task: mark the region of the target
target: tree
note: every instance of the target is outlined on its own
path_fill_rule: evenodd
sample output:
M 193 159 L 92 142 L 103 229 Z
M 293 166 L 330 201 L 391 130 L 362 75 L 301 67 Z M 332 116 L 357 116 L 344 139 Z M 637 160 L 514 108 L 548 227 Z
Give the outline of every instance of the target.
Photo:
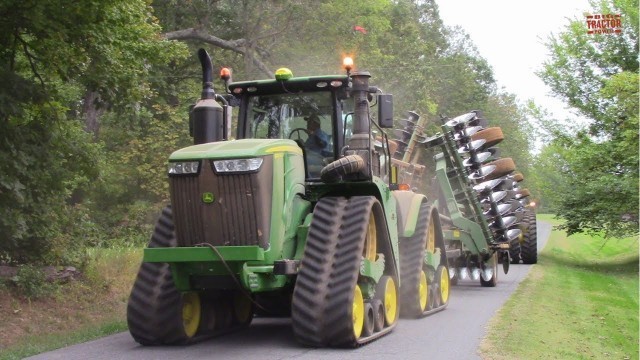
M 74 231 L 79 227 L 80 218 L 74 218 L 74 207 L 80 199 L 76 196 L 82 189 L 88 189 L 100 172 L 101 144 L 93 141 L 98 133 L 100 113 L 106 109 L 124 109 L 138 103 L 149 94 L 146 77 L 152 68 L 179 54 L 181 46 L 159 39 L 159 29 L 145 1 L 110 0 L 97 2 L 88 0 L 73 1 L 31 1 L 1 0 L 0 7 L 3 20 L 0 24 L 0 138 L 0 261 L 25 262 L 45 259 L 58 245 L 59 254 L 73 253 L 75 241 L 83 241 Z
M 572 181 L 573 186 L 567 188 L 558 200 L 558 214 L 566 220 L 565 227 L 569 234 L 585 231 L 602 232 L 607 236 L 630 236 L 638 233 L 638 173 L 639 169 L 638 114 L 639 110 L 638 91 L 638 1 L 614 0 L 591 3 L 596 14 L 621 14 L 623 25 L 622 34 L 588 34 L 584 19 L 575 19 L 557 36 L 552 36 L 547 44 L 552 57 L 545 64 L 539 75 L 555 94 L 563 99 L 589 121 L 589 126 L 574 133 L 555 129 L 553 133 L 553 146 L 562 150 L 559 154 L 562 159 L 562 174 Z

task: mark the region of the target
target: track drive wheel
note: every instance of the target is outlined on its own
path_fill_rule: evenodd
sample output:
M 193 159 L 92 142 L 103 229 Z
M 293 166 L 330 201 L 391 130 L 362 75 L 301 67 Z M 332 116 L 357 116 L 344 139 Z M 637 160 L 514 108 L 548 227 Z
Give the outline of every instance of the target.
M 378 283 L 376 291 L 376 297 L 382 300 L 384 308 L 384 318 L 386 326 L 392 326 L 397 320 L 399 311 L 398 306 L 397 287 L 394 280 L 391 276 L 383 276 Z
M 439 285 L 438 287 L 439 291 L 438 296 L 440 301 L 439 302 L 441 306 L 447 305 L 449 300 L 450 290 L 450 280 L 448 268 L 446 266 L 440 265 L 437 270 L 435 278 Z

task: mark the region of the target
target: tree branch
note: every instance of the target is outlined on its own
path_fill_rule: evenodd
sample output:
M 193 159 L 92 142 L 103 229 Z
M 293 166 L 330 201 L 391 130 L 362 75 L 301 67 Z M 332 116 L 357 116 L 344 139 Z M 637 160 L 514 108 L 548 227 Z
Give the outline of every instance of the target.
M 252 61 L 258 68 L 261 71 L 269 77 L 274 77 L 268 66 L 261 61 L 256 55 L 246 49 L 247 42 L 245 39 L 229 40 L 225 40 L 209 34 L 205 33 L 198 29 L 194 28 L 185 29 L 169 32 L 164 34 L 164 37 L 169 40 L 195 40 L 204 42 L 220 48 L 242 54 Z

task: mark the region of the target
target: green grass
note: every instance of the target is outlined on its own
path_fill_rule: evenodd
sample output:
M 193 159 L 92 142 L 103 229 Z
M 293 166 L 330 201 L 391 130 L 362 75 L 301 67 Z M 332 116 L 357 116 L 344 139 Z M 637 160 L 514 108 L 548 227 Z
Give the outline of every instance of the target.
M 580 234 L 569 237 L 563 232 L 554 230 L 544 250 L 540 255 L 538 265 L 533 266 L 528 276 L 490 323 L 488 334 L 480 347 L 484 359 L 639 359 L 638 314 L 639 298 L 638 263 L 638 238 L 604 240 L 600 237 Z M 557 225 L 559 221 L 548 215 L 541 215 L 537 219 Z
M 20 359 L 72 345 L 89 341 L 124 331 L 128 330 L 126 321 L 122 320 L 108 323 L 104 323 L 78 330 L 65 334 L 56 334 L 44 336 L 40 336 L 34 335 L 24 338 L 19 345 L 3 350 L 0 354 L 0 360 L 7 360 Z

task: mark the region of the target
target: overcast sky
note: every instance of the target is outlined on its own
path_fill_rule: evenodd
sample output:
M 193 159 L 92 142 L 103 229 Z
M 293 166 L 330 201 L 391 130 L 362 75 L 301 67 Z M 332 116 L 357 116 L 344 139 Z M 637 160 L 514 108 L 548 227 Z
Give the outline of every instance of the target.
M 549 110 L 558 118 L 565 119 L 569 114 L 562 102 L 549 96 L 551 90 L 533 73 L 542 68 L 542 64 L 548 57 L 548 52 L 543 44 L 552 32 L 557 34 L 573 18 L 584 19 L 584 12 L 590 10 L 588 0 L 540 0 L 534 1 L 512 0 L 437 0 L 441 17 L 447 26 L 459 25 L 468 33 L 482 55 L 492 67 L 499 87 L 503 87 L 508 92 L 516 94 L 522 102 L 531 98 L 539 105 Z

